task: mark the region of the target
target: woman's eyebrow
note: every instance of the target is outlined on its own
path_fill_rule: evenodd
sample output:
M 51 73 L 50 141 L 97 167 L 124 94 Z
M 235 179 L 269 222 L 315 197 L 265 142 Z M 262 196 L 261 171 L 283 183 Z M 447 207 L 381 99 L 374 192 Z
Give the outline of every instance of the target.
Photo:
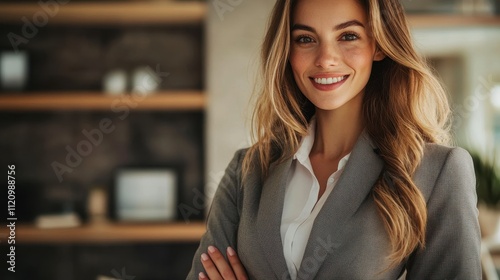
M 365 28 L 365 27 L 360 21 L 356 20 L 352 20 L 342 23 L 339 24 L 334 27 L 335 32 L 336 31 L 340 30 L 345 29 L 352 26 L 359 26 Z M 294 24 L 291 29 L 291 31 L 300 30 L 309 31 L 315 33 L 316 33 L 316 30 L 312 27 L 302 24 Z
M 312 27 L 306 25 L 300 24 L 294 24 L 291 29 L 291 31 L 300 30 L 309 31 L 315 33 L 316 33 L 315 29 Z
M 365 27 L 360 21 L 356 20 L 352 20 L 336 25 L 334 28 L 334 30 L 338 31 L 352 26 L 359 26 L 365 28 Z

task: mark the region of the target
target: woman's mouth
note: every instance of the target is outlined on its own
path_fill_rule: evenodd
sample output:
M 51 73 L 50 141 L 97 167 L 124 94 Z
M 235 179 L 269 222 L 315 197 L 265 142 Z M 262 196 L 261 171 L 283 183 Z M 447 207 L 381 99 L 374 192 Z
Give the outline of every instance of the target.
M 350 75 L 343 75 L 345 76 L 327 77 L 312 77 L 310 78 L 314 87 L 319 90 L 324 91 L 331 91 L 336 89 L 340 87 L 346 81 L 349 76 Z
M 313 78 L 313 81 L 318 84 L 323 85 L 330 85 L 338 83 L 344 80 L 349 76 L 347 75 L 338 77 L 318 78 Z

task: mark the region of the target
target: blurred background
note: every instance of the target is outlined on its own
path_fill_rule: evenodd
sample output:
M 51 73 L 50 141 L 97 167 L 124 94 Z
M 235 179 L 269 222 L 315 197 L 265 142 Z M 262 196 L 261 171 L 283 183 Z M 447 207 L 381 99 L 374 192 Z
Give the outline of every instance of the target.
M 110 279 L 185 279 L 204 227 L 203 221 L 211 199 L 229 161 L 237 149 L 249 146 L 249 117 L 251 110 L 251 98 L 259 65 L 259 51 L 268 17 L 274 1 L 264 0 L 211 0 L 207 1 L 129 0 L 104 1 L 64 0 L 0 1 L 0 170 L 11 175 L 0 197 L 2 201 L 0 239 L 1 279 L 103 280 Z M 500 4 L 498 0 L 470 0 L 410 1 L 403 0 L 417 47 L 433 66 L 447 88 L 454 113 L 453 129 L 456 143 L 473 153 L 477 173 L 484 252 L 483 259 L 485 279 L 498 279 L 500 240 L 499 222 L 500 181 L 495 160 L 499 156 L 500 129 Z M 7 271 L 14 265 L 16 273 Z

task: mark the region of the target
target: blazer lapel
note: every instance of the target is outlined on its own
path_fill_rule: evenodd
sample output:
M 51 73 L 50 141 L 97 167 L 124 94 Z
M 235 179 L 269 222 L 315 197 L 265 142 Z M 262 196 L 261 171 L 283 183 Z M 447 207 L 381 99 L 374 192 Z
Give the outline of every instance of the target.
M 276 279 L 284 279 L 284 276 L 288 276 L 288 271 L 284 256 L 280 230 L 284 198 L 288 174 L 293 160 L 289 159 L 284 162 L 277 164 L 271 166 L 268 178 L 263 185 L 257 219 L 257 225 L 259 236 L 259 241 L 265 254 L 268 263 L 270 263 L 276 275 Z
M 372 143 L 367 134 L 364 131 L 360 136 L 351 153 L 350 157 L 338 182 L 325 202 L 314 222 L 313 226 L 298 273 L 298 279 L 313 279 L 321 266 L 327 255 L 335 252 L 335 249 L 339 247 L 342 241 L 343 235 L 342 231 L 346 223 L 353 215 L 366 198 L 379 176 L 383 168 L 383 162 L 378 156 Z

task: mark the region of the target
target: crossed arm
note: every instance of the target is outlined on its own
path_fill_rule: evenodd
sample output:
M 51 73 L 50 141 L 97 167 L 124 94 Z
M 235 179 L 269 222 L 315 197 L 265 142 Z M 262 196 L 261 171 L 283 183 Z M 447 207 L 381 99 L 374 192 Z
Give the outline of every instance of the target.
M 201 262 L 206 272 L 206 275 L 203 271 L 198 274 L 198 280 L 222 280 L 220 279 L 229 280 L 244 280 L 248 279 L 245 269 L 241 263 L 236 253 L 232 247 L 228 247 L 226 253 L 228 260 L 226 261 L 223 254 L 219 250 L 213 246 L 209 246 L 207 249 L 207 253 L 203 253 L 201 256 Z
M 234 249 L 236 245 L 238 224 L 239 224 L 238 202 L 241 168 L 241 162 L 244 155 L 244 151 L 240 150 L 236 154 L 228 166 L 215 194 L 207 222 L 207 231 L 203 237 L 194 258 L 192 267 L 187 279 L 192 280 L 197 279 L 204 280 L 209 279 L 213 280 L 224 279 L 248 279 L 247 274 Z M 226 253 L 218 250 L 223 248 L 227 248 Z M 221 219 L 225 221 L 224 226 L 220 224 Z

